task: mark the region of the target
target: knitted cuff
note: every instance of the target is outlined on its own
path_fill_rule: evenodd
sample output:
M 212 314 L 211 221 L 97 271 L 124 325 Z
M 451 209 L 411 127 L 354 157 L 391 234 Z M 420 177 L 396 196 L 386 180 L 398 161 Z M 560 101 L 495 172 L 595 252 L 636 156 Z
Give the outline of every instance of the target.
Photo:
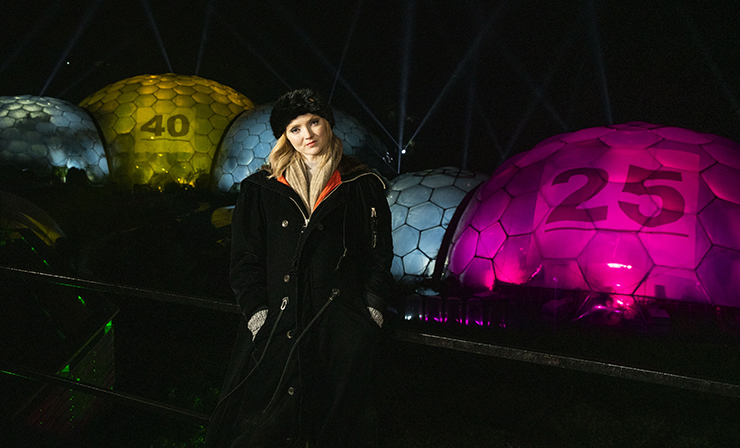
M 372 307 L 367 307 L 368 311 L 370 312 L 371 316 L 377 325 L 382 328 L 382 327 L 384 320 L 382 313 L 378 310 Z
M 252 334 L 252 340 L 254 340 L 257 334 L 266 321 L 268 310 L 264 309 L 256 312 L 249 320 L 247 324 L 248 328 Z

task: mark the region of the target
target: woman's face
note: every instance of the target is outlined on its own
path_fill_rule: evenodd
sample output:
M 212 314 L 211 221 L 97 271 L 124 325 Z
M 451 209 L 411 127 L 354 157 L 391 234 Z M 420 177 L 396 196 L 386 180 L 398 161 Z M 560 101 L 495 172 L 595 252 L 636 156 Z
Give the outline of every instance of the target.
M 325 119 L 315 114 L 305 114 L 299 116 L 289 123 L 285 131 L 287 138 L 292 145 L 307 161 L 311 162 L 328 148 L 329 138 L 327 130 L 329 125 Z

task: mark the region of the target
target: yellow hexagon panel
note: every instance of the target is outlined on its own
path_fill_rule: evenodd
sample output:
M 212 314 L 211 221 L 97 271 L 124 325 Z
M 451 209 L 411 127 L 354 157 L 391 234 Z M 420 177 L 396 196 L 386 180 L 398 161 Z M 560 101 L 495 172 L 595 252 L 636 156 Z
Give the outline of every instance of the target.
M 97 120 L 105 139 L 107 156 L 111 168 L 110 177 L 113 183 L 120 186 L 147 185 L 160 189 L 167 184 L 195 185 L 196 181 L 209 181 L 217 147 L 228 124 L 239 114 L 254 107 L 253 102 L 245 96 L 230 88 L 213 81 L 199 77 L 173 74 L 141 75 L 116 82 L 87 97 L 79 105 L 89 111 Z

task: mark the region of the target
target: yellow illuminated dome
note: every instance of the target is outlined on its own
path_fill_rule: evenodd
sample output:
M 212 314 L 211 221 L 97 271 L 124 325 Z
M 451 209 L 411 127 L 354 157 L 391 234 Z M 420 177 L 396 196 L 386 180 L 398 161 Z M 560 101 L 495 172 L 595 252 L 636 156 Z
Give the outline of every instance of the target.
M 210 175 L 214 157 L 221 137 L 230 122 L 239 114 L 254 107 L 253 102 L 237 91 L 213 81 L 198 77 L 173 74 L 141 75 L 114 83 L 89 96 L 79 105 L 91 112 L 98 122 L 104 137 L 111 178 L 114 183 L 121 186 L 148 185 L 159 188 L 169 183 L 194 186 L 196 180 L 207 181 Z

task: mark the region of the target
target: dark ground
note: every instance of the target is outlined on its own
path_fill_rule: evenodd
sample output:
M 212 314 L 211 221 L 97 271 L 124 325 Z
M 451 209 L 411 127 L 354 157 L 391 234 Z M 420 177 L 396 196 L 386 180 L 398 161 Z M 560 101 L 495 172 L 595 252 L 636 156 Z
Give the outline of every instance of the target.
M 527 447 L 740 447 L 740 400 L 690 391 L 401 342 L 390 337 L 386 338 L 381 373 L 381 417 L 380 438 L 382 447 Z M 226 363 L 236 320 L 233 315 L 185 308 L 143 300 L 125 299 L 115 325 L 117 389 L 207 414 L 214 405 Z M 200 447 L 205 430 L 202 426 L 177 421 L 108 401 L 80 438 L 65 445 L 37 441 L 35 446 L 136 447 Z M 604 351 L 624 360 L 628 352 L 635 362 L 649 363 L 650 350 L 666 353 L 681 349 L 684 360 L 664 363 L 674 370 L 693 370 L 686 362 L 708 356 L 717 362 L 717 376 L 724 376 L 724 362 L 716 358 L 736 353 L 736 344 L 702 341 L 688 343 L 669 338 L 635 351 L 613 349 L 620 344 L 635 346 L 641 336 L 626 336 L 612 347 L 596 342 Z M 519 343 L 545 345 L 567 343 L 569 336 L 537 338 L 522 333 Z M 572 351 L 585 349 L 583 344 Z

